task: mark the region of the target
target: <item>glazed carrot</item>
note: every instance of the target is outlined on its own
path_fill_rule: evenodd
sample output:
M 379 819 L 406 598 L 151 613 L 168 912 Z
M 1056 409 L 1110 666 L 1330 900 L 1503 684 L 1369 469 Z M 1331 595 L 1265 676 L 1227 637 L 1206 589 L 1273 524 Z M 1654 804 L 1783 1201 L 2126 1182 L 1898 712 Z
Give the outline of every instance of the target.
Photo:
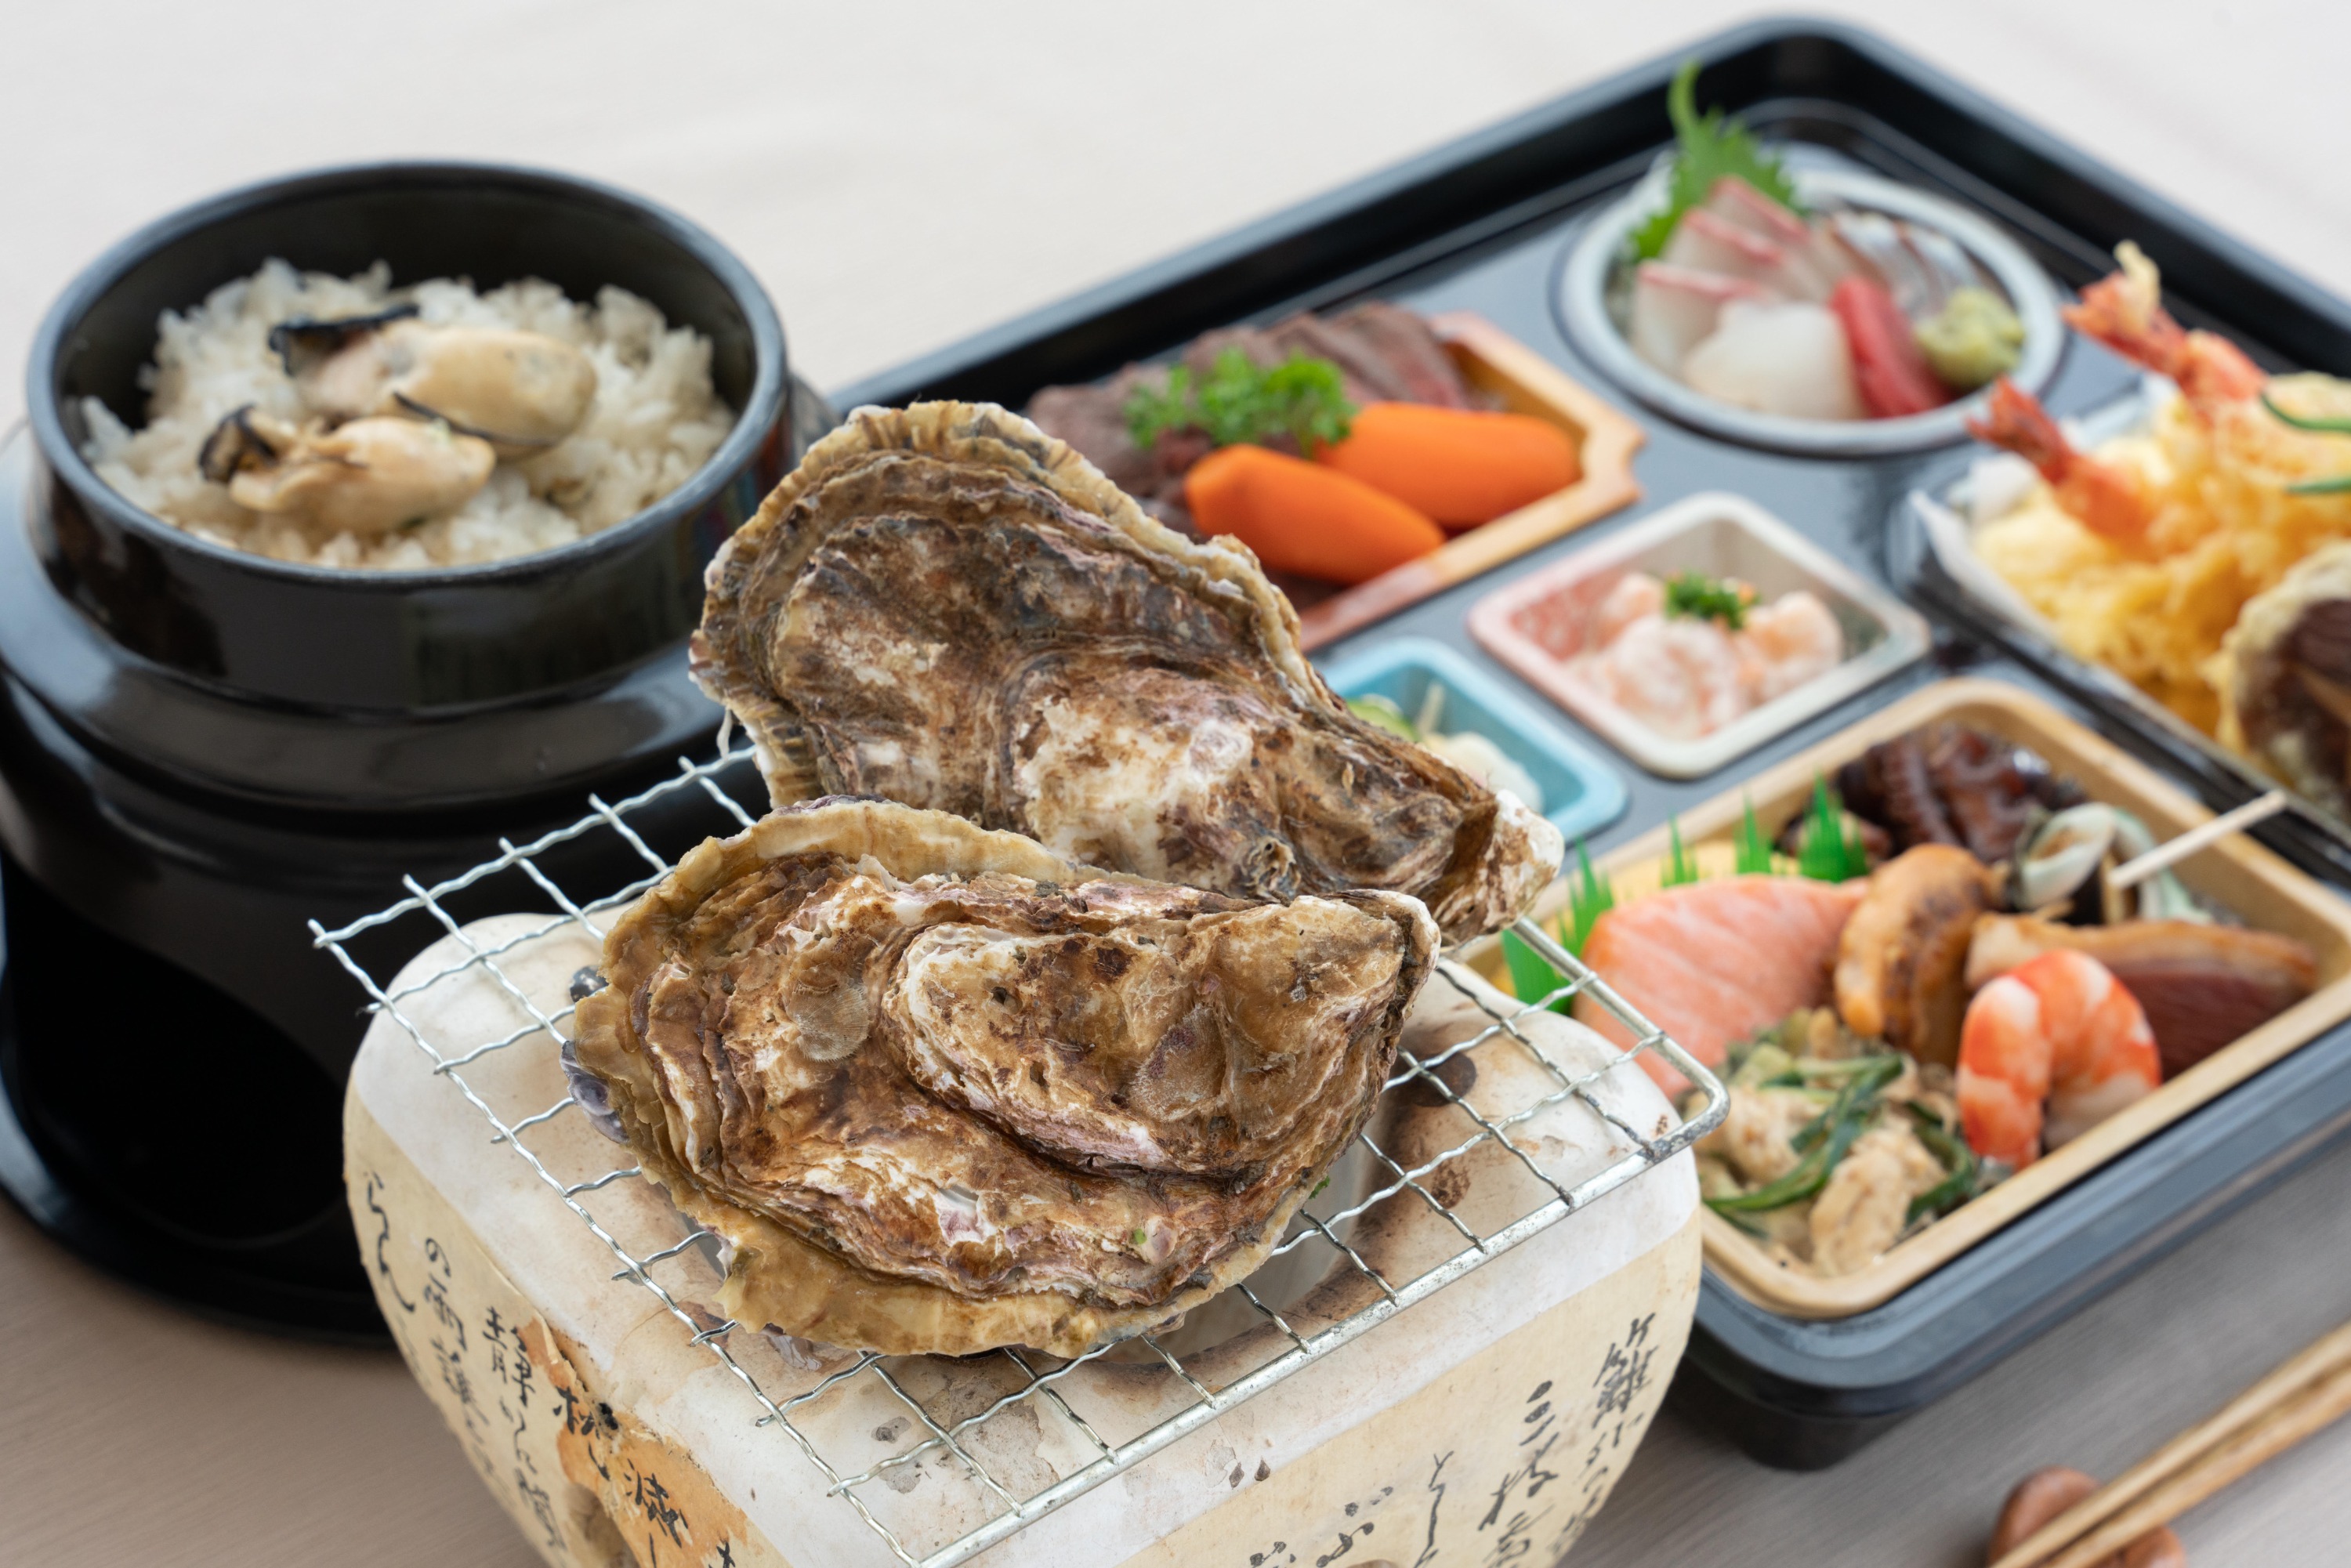
M 1318 461 L 1412 505 L 1450 531 L 1476 527 L 1574 483 L 1582 472 L 1576 444 L 1562 428 L 1536 417 L 1399 402 L 1374 402 L 1357 412 L 1347 438 L 1317 453 Z
M 1238 444 L 1220 448 L 1193 466 L 1185 478 L 1186 501 L 1202 534 L 1237 536 L 1270 569 L 1352 586 L 1437 549 L 1445 541 L 1441 528 L 1410 506 L 1342 473 L 1257 445 Z

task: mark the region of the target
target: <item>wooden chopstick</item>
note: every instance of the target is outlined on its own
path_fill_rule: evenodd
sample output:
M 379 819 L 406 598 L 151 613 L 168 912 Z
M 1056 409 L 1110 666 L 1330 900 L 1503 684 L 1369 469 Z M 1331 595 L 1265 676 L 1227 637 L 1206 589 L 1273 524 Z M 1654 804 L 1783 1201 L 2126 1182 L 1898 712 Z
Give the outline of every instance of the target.
M 2174 1519 L 2284 1449 L 2351 1411 L 2351 1324 L 2343 1325 L 2312 1344 L 2245 1390 L 2214 1415 L 2176 1437 L 2123 1476 L 2053 1519 L 2000 1559 L 1993 1568 L 2088 1568 L 2147 1531 Z
M 2105 879 L 2108 886 L 2116 891 L 2126 890 L 2186 859 L 2210 844 L 2283 811 L 2293 803 L 2285 789 L 2273 789 L 2207 821 L 2120 865 Z

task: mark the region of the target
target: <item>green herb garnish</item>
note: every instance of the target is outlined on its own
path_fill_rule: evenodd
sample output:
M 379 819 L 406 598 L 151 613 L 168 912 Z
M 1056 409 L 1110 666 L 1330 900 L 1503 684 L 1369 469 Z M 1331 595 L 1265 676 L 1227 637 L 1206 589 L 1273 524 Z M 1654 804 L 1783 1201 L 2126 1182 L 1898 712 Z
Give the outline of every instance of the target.
M 1778 1179 L 1749 1192 L 1705 1200 L 1710 1208 L 1728 1217 L 1778 1208 L 1817 1195 L 1865 1126 L 1863 1118 L 1846 1118 L 1836 1122 L 1824 1140 L 1815 1145 L 1793 1167 Z
M 1147 451 L 1169 431 L 1198 430 L 1218 447 L 1288 436 L 1309 456 L 1321 445 L 1344 440 L 1356 410 L 1344 395 L 1343 373 L 1334 362 L 1297 353 L 1272 368 L 1259 366 L 1239 348 L 1220 352 L 1206 378 L 1196 378 L 1188 366 L 1175 366 L 1161 386 L 1140 385 L 1131 394 L 1123 411 L 1134 444 Z
M 1710 578 L 1692 570 L 1671 575 L 1665 585 L 1664 613 L 1669 617 L 1720 621 L 1729 632 L 1740 630 L 1752 600 L 1751 591 L 1723 579 Z
M 1698 114 L 1693 92 L 1700 63 L 1694 58 L 1684 62 L 1668 90 L 1667 105 L 1679 145 L 1672 171 L 1667 205 L 1633 232 L 1632 244 L 1637 260 L 1660 256 L 1685 212 L 1704 203 L 1720 177 L 1736 176 L 1792 211 L 1801 212 L 1793 185 L 1779 158 L 1766 152 L 1738 118 L 1726 118 L 1719 109 Z
M 1848 821 L 1837 796 L 1816 773 L 1813 797 L 1797 858 L 1798 874 L 1823 882 L 1840 883 L 1867 874 L 1867 858 L 1858 835 Z
M 1829 1107 L 1798 1131 L 1790 1141 L 1799 1154 L 1809 1150 L 1834 1129 L 1838 1121 L 1850 1116 L 1874 1114 L 1879 1092 L 1897 1079 L 1905 1069 L 1901 1054 L 1889 1052 L 1859 1059 Z
M 2294 413 L 2274 402 L 2265 388 L 2260 395 L 2262 404 L 2274 417 L 2295 429 L 2320 434 L 2351 434 L 2351 418 L 2329 418 L 2307 416 Z
M 1945 1166 L 1949 1174 L 1943 1181 L 1911 1200 L 1906 1212 L 1905 1226 L 1925 1218 L 1941 1216 L 1973 1196 L 1980 1177 L 1980 1165 L 1963 1139 L 1953 1135 L 1938 1113 L 1916 1101 L 1905 1103 L 1920 1140 Z
M 1666 888 L 1696 883 L 1703 880 L 1696 857 L 1686 849 L 1678 830 L 1677 819 L 1668 819 L 1669 850 L 1660 881 L 1661 887 Z
M 2280 406 L 2264 388 L 2260 395 L 2262 404 L 2273 416 L 2294 429 L 2319 434 L 2351 434 L 2351 419 L 2318 418 L 2295 414 Z M 2290 484 L 2284 486 L 2286 493 L 2299 495 L 2324 495 L 2351 492 L 2351 473 Z
M 1735 871 L 1739 875 L 1771 874 L 1773 870 L 1773 853 L 1771 841 L 1761 831 L 1750 798 L 1744 801 L 1742 818 L 1734 838 Z

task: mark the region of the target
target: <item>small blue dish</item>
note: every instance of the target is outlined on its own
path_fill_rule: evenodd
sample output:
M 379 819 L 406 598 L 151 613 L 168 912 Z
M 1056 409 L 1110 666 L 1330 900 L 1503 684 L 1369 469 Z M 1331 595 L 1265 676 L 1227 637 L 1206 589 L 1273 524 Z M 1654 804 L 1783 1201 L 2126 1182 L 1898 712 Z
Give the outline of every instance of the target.
M 1526 770 L 1543 793 L 1543 812 L 1571 843 L 1608 825 L 1626 809 L 1627 792 L 1620 776 L 1606 761 L 1449 646 L 1424 638 L 1398 638 L 1348 658 L 1322 673 L 1342 697 L 1385 696 L 1409 716 L 1417 713 L 1433 681 L 1446 691 L 1439 725 L 1447 734 L 1471 730 L 1485 736 Z

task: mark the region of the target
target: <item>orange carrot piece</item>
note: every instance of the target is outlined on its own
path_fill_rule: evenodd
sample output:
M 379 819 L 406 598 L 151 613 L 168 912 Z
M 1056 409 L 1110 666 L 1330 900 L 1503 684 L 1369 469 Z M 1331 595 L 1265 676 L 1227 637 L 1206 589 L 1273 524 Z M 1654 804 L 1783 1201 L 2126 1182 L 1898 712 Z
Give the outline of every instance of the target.
M 1438 526 L 1411 507 L 1344 474 L 1253 444 L 1237 444 L 1216 451 L 1189 469 L 1185 481 L 1186 501 L 1202 534 L 1237 536 L 1270 569 L 1352 586 L 1442 546 L 1445 537 Z
M 1409 504 L 1452 532 L 1474 528 L 1575 483 L 1582 472 L 1574 441 L 1556 424 L 1529 415 L 1457 409 L 1403 402 L 1374 402 L 1356 413 L 1348 439 L 1320 450 L 1317 460 Z

